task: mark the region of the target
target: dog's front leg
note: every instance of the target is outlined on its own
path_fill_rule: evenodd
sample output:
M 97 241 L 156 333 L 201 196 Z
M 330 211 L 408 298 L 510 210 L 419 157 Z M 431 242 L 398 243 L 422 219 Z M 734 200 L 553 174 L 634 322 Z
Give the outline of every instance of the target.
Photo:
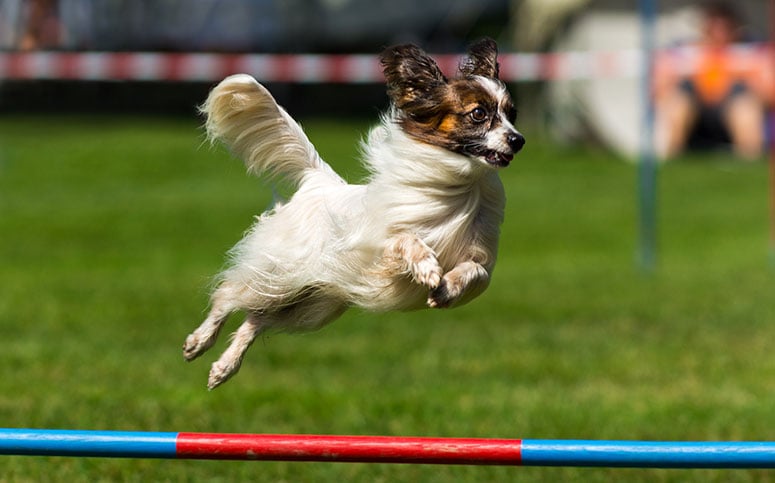
M 442 279 L 443 271 L 433 250 L 418 237 L 411 234 L 401 234 L 391 239 L 385 251 L 386 259 L 390 261 L 391 270 L 408 271 L 416 282 L 434 290 L 438 287 Z
M 480 294 L 485 290 L 489 283 L 490 275 L 484 266 L 472 260 L 460 263 L 444 275 L 438 287 L 432 290 L 427 301 L 428 306 L 434 308 L 444 308 L 459 304 L 466 303 Z

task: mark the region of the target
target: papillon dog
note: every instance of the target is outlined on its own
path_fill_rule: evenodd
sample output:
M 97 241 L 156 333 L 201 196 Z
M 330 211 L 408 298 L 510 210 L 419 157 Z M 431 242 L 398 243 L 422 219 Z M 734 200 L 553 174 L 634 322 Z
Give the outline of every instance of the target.
M 380 57 L 391 103 L 380 124 L 371 130 L 362 144 L 363 157 L 369 173 L 367 184 L 347 184 L 320 156 L 299 125 L 252 76 L 242 74 L 229 76 L 213 89 L 202 107 L 209 139 L 221 141 L 246 164 L 249 173 L 281 177 L 296 189 L 291 198 L 257 217 L 256 223 L 230 252 L 231 264 L 219 276 L 206 320 L 187 337 L 183 349 L 185 360 L 194 360 L 213 345 L 224 323 L 234 311 L 246 312 L 246 318 L 219 359 L 211 367 L 207 388 L 216 388 L 239 370 L 244 354 L 256 337 L 267 330 L 306 331 L 318 329 L 338 318 L 352 305 L 371 311 L 410 310 L 426 307 L 443 308 L 465 304 L 485 291 L 495 264 L 500 225 L 504 217 L 505 195 L 498 171 L 507 166 L 526 141 L 514 126 L 516 111 L 505 85 L 498 79 L 497 44 L 488 38 L 472 44 L 455 77 L 447 79 L 433 59 L 413 44 L 387 48 Z

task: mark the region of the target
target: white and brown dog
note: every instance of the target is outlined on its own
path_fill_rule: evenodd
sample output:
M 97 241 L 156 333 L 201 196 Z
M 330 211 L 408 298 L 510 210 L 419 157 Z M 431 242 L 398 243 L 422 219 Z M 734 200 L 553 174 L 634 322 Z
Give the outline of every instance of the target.
M 508 165 L 525 141 L 514 126 L 516 111 L 504 84 L 498 80 L 497 45 L 487 38 L 472 45 L 455 78 L 447 79 L 433 60 L 413 44 L 388 48 L 381 56 L 391 107 L 378 126 L 372 129 L 362 147 L 370 174 L 367 185 L 346 184 L 321 158 L 300 127 L 275 101 L 267 90 L 247 74 L 230 76 L 213 89 L 203 106 L 209 138 L 221 141 L 243 160 L 250 172 L 284 177 L 297 188 L 290 200 L 261 215 L 246 236 L 231 250 L 231 266 L 221 274 L 207 319 L 187 339 L 183 349 L 186 360 L 193 360 L 212 346 L 230 313 L 240 310 L 248 314 L 227 349 L 210 369 L 208 388 L 215 388 L 237 372 L 246 351 L 257 336 L 266 330 L 313 331 L 336 319 L 351 306 L 378 311 L 449 307 L 464 304 L 483 292 L 488 285 L 495 261 L 506 196 L 497 171 Z

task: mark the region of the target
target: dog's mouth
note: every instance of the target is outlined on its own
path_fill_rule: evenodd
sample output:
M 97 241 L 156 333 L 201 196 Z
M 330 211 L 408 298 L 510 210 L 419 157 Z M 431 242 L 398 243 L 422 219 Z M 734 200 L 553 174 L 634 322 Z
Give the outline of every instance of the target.
M 514 157 L 514 153 L 509 152 L 505 152 L 489 149 L 475 149 L 469 148 L 464 151 L 468 156 L 479 158 L 485 161 L 489 165 L 500 168 L 509 166 Z
M 499 167 L 507 167 L 513 159 L 514 155 L 513 153 L 509 153 L 501 152 L 493 150 L 485 150 L 480 155 L 484 158 L 486 162 L 494 166 Z

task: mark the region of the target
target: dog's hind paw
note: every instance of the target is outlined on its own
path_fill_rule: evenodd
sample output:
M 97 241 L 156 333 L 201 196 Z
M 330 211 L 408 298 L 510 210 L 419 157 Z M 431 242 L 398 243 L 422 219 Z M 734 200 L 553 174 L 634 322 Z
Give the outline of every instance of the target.
M 239 371 L 241 361 L 239 359 L 235 362 L 224 362 L 219 360 L 212 364 L 207 383 L 208 390 L 212 390 L 222 384 Z
M 187 337 L 183 347 L 183 355 L 186 361 L 191 361 L 197 358 L 213 345 L 214 340 L 210 340 L 200 337 L 196 331 Z

